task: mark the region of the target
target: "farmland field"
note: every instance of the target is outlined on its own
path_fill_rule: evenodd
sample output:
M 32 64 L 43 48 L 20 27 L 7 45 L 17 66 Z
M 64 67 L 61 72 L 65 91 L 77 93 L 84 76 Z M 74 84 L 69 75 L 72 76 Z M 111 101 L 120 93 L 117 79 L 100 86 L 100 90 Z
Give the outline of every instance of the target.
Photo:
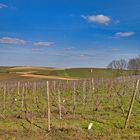
M 121 70 L 121 71 L 109 69 L 89 68 L 73 68 L 69 69 L 57 68 L 39 67 L 22 67 L 24 66 L 18 67 L 14 66 L 12 67 L 0 67 L 0 81 L 5 80 L 10 80 L 14 81 L 23 80 L 28 80 L 45 79 L 43 78 L 50 79 L 59 79 L 72 80 L 81 79 L 100 78 L 112 78 L 116 77 L 125 76 L 134 75 L 135 72 L 134 71 L 126 70 Z M 140 73 L 140 71 L 138 71 L 137 74 L 138 76 Z
M 140 140 L 140 34 L 139 32 L 140 26 L 140 0 L 62 0 L 1 0 L 0 3 L 0 140 Z
M 84 69 L 80 68 L 74 69 L 61 69 L 49 68 L 27 67 L 0 67 L 0 112 L 1 110 L 0 119 L 0 139 L 16 139 L 31 140 L 29 139 L 71 140 L 84 140 L 88 139 L 90 140 L 97 139 L 106 140 L 110 139 L 114 140 L 123 139 L 140 139 L 140 99 L 140 87 L 138 87 L 136 96 L 128 125 L 126 129 L 124 127 L 133 93 L 135 93 L 137 81 L 140 77 L 138 76 L 132 76 L 133 71 L 122 71 L 118 73 L 108 69 L 93 69 L 92 73 L 90 68 Z M 92 126 L 90 130 L 87 129 L 90 123 Z

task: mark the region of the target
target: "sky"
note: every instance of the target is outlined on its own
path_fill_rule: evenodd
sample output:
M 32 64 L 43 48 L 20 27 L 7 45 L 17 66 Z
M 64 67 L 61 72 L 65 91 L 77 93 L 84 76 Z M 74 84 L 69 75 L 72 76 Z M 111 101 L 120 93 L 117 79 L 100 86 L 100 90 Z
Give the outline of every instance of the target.
M 105 67 L 113 60 L 125 59 L 127 60 L 140 54 L 140 0 L 0 0 L 0 66 L 36 66 L 59 67 Z

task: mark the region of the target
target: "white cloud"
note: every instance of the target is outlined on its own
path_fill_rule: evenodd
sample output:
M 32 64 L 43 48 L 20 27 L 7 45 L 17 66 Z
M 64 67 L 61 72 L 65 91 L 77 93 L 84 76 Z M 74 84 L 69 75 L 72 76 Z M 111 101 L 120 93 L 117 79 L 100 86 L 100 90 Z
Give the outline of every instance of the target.
M 55 43 L 53 42 L 34 42 L 33 44 L 36 46 L 44 46 L 49 47 L 53 44 Z
M 65 51 L 69 51 L 75 49 L 75 47 L 69 47 L 64 49 Z
M 41 48 L 32 48 L 32 51 L 43 51 L 43 49 Z
M 118 48 L 112 48 L 111 51 L 117 52 L 115 51 L 120 51 L 120 49 Z
M 5 8 L 9 7 L 8 6 L 4 4 L 0 3 L 0 9 Z
M 132 32 L 117 32 L 115 35 L 118 37 L 129 37 L 134 35 L 136 33 Z
M 82 18 L 83 18 L 89 22 L 93 23 L 104 24 L 106 25 L 109 24 L 110 20 L 111 21 L 110 17 L 100 14 L 101 15 L 96 15 L 86 16 L 82 16 Z
M 0 38 L 0 44 L 13 44 L 22 45 L 26 44 L 26 41 L 18 38 L 4 37 L 2 38 Z

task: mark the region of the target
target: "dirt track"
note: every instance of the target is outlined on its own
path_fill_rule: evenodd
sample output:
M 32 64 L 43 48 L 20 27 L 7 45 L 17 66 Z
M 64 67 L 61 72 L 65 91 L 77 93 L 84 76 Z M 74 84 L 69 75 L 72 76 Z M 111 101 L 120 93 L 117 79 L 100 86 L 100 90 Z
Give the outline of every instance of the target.
M 53 68 L 49 67 L 51 68 L 47 67 L 42 67 L 28 66 L 20 66 L 18 67 L 14 67 L 9 69 L 14 70 L 26 69 L 29 70 L 27 69 L 35 70 L 33 69 L 44 70 L 65 70 L 62 68 Z
M 62 77 L 52 76 L 39 75 L 35 75 L 30 73 L 25 73 L 22 75 L 19 76 L 30 77 L 39 78 L 43 79 L 41 78 L 46 79 L 52 79 L 65 80 L 77 80 L 79 79 L 69 78 Z

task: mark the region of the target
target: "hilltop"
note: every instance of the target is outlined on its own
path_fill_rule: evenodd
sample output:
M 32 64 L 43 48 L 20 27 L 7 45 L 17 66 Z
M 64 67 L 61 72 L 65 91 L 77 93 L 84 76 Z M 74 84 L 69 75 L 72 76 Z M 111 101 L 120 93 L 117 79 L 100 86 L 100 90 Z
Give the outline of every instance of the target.
M 0 69 L 0 80 L 29 80 L 42 79 L 46 78 L 47 79 L 56 79 L 69 80 L 73 80 L 87 78 L 85 79 L 92 78 L 111 78 L 119 76 L 125 76 L 132 75 L 133 73 L 133 71 L 127 70 L 121 70 L 121 71 L 109 69 L 103 68 L 57 68 L 45 67 L 27 66 L 15 66 L 11 67 L 7 66 L 1 66 Z

